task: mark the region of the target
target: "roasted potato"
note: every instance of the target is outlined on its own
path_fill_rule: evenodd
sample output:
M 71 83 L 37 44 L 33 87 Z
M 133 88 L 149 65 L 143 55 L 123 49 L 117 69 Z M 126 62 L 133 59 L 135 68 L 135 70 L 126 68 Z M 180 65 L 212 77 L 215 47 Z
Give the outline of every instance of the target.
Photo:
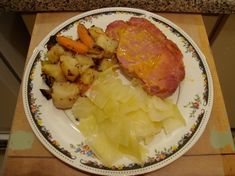
M 62 71 L 64 74 L 67 80 L 71 81 L 75 81 L 75 79 L 79 76 L 80 72 L 79 65 L 79 61 L 73 57 L 64 55 L 63 54 L 60 58 L 60 64 Z
M 52 95 L 51 93 L 53 103 L 56 108 L 62 109 L 66 109 L 71 108 L 77 99 L 79 95 L 79 89 L 78 85 L 74 83 L 64 82 L 55 82 L 52 87 Z
M 106 53 L 107 57 L 108 56 L 113 53 L 114 53 L 118 45 L 118 42 L 110 38 L 106 35 L 105 34 L 103 35 L 99 35 L 96 39 L 95 41 L 97 45 L 104 49 Z
M 78 62 L 79 66 L 79 71 L 81 75 L 85 70 L 94 65 L 94 63 L 91 57 L 90 57 L 83 55 L 76 55 L 75 58 Z
M 48 61 L 51 63 L 58 63 L 58 62 L 60 58 L 60 56 L 65 54 L 65 51 L 63 47 L 58 44 L 57 44 L 52 47 L 51 48 L 47 53 Z
M 91 85 L 98 75 L 98 71 L 104 71 L 117 63 L 111 58 L 115 56 L 115 51 L 118 45 L 118 42 L 108 37 L 103 30 L 103 29 L 93 26 L 87 30 L 83 25 L 78 25 L 77 31 L 79 38 L 78 40 L 73 40 L 72 38 L 64 36 L 53 36 L 47 47 L 48 49 L 47 56 L 47 60 L 41 61 L 42 73 L 42 78 L 50 88 L 49 90 L 40 89 L 42 93 L 47 99 L 52 98 L 53 103 L 56 108 L 63 109 L 67 109 L 72 107 L 77 98 L 89 89 Z M 84 44 L 86 47 L 82 47 Z
M 96 59 L 100 59 L 104 57 L 104 53 L 105 53 L 103 49 L 103 48 L 100 47 L 96 45 L 91 49 L 89 49 L 87 54 L 86 55 L 92 58 Z
M 96 70 L 89 68 L 87 69 L 83 72 L 83 73 L 80 78 L 80 81 L 84 84 L 89 84 L 87 85 L 91 84 L 92 84 L 92 83 L 95 79 L 97 76 L 98 72 Z
M 114 61 L 110 59 L 103 59 L 98 67 L 99 72 L 100 71 L 104 71 L 109 68 L 113 66 L 114 65 L 115 65 Z
M 66 81 L 66 80 L 59 64 L 42 64 L 42 69 L 41 67 L 42 73 L 43 74 L 44 74 L 48 77 L 50 77 L 54 79 L 55 81 L 60 82 Z
M 95 26 L 93 26 L 88 29 L 89 33 L 95 41 L 97 39 L 99 35 L 105 35 L 105 31 L 104 33 L 103 29 L 100 28 Z

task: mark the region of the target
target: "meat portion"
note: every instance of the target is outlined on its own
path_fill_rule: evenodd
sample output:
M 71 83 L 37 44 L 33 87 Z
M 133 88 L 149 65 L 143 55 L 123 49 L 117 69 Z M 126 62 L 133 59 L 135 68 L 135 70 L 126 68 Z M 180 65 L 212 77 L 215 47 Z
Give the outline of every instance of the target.
M 164 34 L 153 24 L 147 20 L 143 18 L 139 18 L 133 17 L 127 22 L 121 21 L 117 21 L 112 23 L 107 27 L 106 32 L 109 36 L 119 41 L 119 45 L 117 49 L 117 57 L 123 69 L 133 76 L 139 79 L 142 83 L 145 90 L 151 94 L 163 98 L 167 97 L 174 93 L 177 88 L 179 84 L 183 79 L 185 75 L 184 65 L 182 59 L 182 54 L 177 45 L 170 40 L 168 40 Z
M 128 26 L 129 25 L 125 22 L 121 20 L 117 20 L 113 22 L 108 25 L 105 32 L 108 36 L 118 41 L 119 41 L 119 40 L 121 33 L 125 31 L 125 30 Z
M 132 25 L 147 29 L 151 34 L 152 35 L 165 44 L 166 46 L 175 56 L 182 57 L 182 53 L 181 52 L 175 43 L 170 40 L 168 40 L 166 36 L 153 24 L 147 20 L 143 18 L 140 18 L 132 17 L 129 22 L 130 25 Z

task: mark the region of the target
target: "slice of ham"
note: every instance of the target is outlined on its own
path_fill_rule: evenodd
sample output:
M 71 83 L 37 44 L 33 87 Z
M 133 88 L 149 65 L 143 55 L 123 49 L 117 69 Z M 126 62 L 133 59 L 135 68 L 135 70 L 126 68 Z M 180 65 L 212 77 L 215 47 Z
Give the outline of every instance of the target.
M 132 17 L 128 22 L 120 21 L 116 21 L 108 25 L 106 30 L 106 34 L 114 39 L 118 40 L 119 44 L 117 50 L 117 57 L 122 67 L 126 72 L 135 77 L 141 81 L 145 90 L 152 95 L 155 95 L 161 98 L 165 98 L 173 94 L 179 85 L 179 83 L 183 80 L 185 75 L 185 71 L 182 58 L 183 56 L 177 45 L 170 40 L 153 24 L 147 20 L 143 18 Z
M 125 22 L 121 20 L 117 20 L 113 22 L 108 25 L 105 32 L 107 35 L 113 39 L 117 40 L 118 42 L 121 34 L 121 33 L 125 31 L 125 30 L 129 25 Z

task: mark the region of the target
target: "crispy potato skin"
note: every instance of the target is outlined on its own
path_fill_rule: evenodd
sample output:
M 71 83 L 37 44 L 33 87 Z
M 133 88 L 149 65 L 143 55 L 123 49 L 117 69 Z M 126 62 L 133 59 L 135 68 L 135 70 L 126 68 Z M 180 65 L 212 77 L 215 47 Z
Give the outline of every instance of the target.
M 52 87 L 52 98 L 53 104 L 54 104 L 56 108 L 62 109 L 66 109 L 71 108 L 77 99 L 79 95 L 79 90 L 78 85 L 74 83 L 64 82 L 58 83 L 60 82 L 55 82 Z
M 103 48 L 106 53 L 114 53 L 118 45 L 118 42 L 108 37 L 107 35 L 102 34 L 98 36 L 96 40 L 96 44 L 102 48 Z
M 54 45 L 47 53 L 48 61 L 53 64 L 55 64 L 59 62 L 60 56 L 65 54 L 65 51 L 63 47 L 58 44 Z
M 88 85 L 92 83 L 95 79 L 96 78 L 98 73 L 97 72 L 95 69 L 88 68 L 90 69 L 85 70 L 83 74 L 82 74 L 80 79 L 83 84 L 88 84 Z
M 103 59 L 100 64 L 98 68 L 99 71 L 104 71 L 109 68 L 113 66 L 114 65 L 115 65 L 114 61 L 113 60 Z
M 100 28 L 95 26 L 92 26 L 92 27 L 88 29 L 89 33 L 90 34 L 92 38 L 96 40 L 97 39 L 99 35 L 105 35 L 104 31 Z
M 54 80 L 58 82 L 62 82 L 66 81 L 66 80 L 59 64 L 46 64 L 42 66 L 42 73 L 43 73 L 53 78 L 54 78 Z
M 81 75 L 86 69 L 87 69 L 95 65 L 95 64 L 91 57 L 90 57 L 83 55 L 76 55 L 75 58 L 77 60 L 79 67 L 79 71 Z
M 62 71 L 64 74 L 67 80 L 71 81 L 75 81 L 75 80 L 78 76 L 80 72 L 79 67 L 79 63 L 75 58 L 68 56 L 64 55 L 60 57 L 60 64 Z

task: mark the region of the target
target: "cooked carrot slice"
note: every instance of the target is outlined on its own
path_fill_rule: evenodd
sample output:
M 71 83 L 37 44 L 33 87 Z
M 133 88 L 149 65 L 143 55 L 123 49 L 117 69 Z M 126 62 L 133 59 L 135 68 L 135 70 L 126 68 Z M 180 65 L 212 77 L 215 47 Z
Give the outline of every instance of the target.
M 92 48 L 94 45 L 94 41 L 90 35 L 89 35 L 88 31 L 84 25 L 82 24 L 78 24 L 77 28 L 77 32 L 79 36 L 79 39 L 86 45 L 90 48 Z
M 67 49 L 75 52 L 80 54 L 84 54 L 87 53 L 88 49 L 89 49 L 88 46 L 87 46 L 81 42 L 80 41 L 76 41 L 66 37 L 62 36 L 57 36 L 56 39 L 57 42 L 61 45 Z

